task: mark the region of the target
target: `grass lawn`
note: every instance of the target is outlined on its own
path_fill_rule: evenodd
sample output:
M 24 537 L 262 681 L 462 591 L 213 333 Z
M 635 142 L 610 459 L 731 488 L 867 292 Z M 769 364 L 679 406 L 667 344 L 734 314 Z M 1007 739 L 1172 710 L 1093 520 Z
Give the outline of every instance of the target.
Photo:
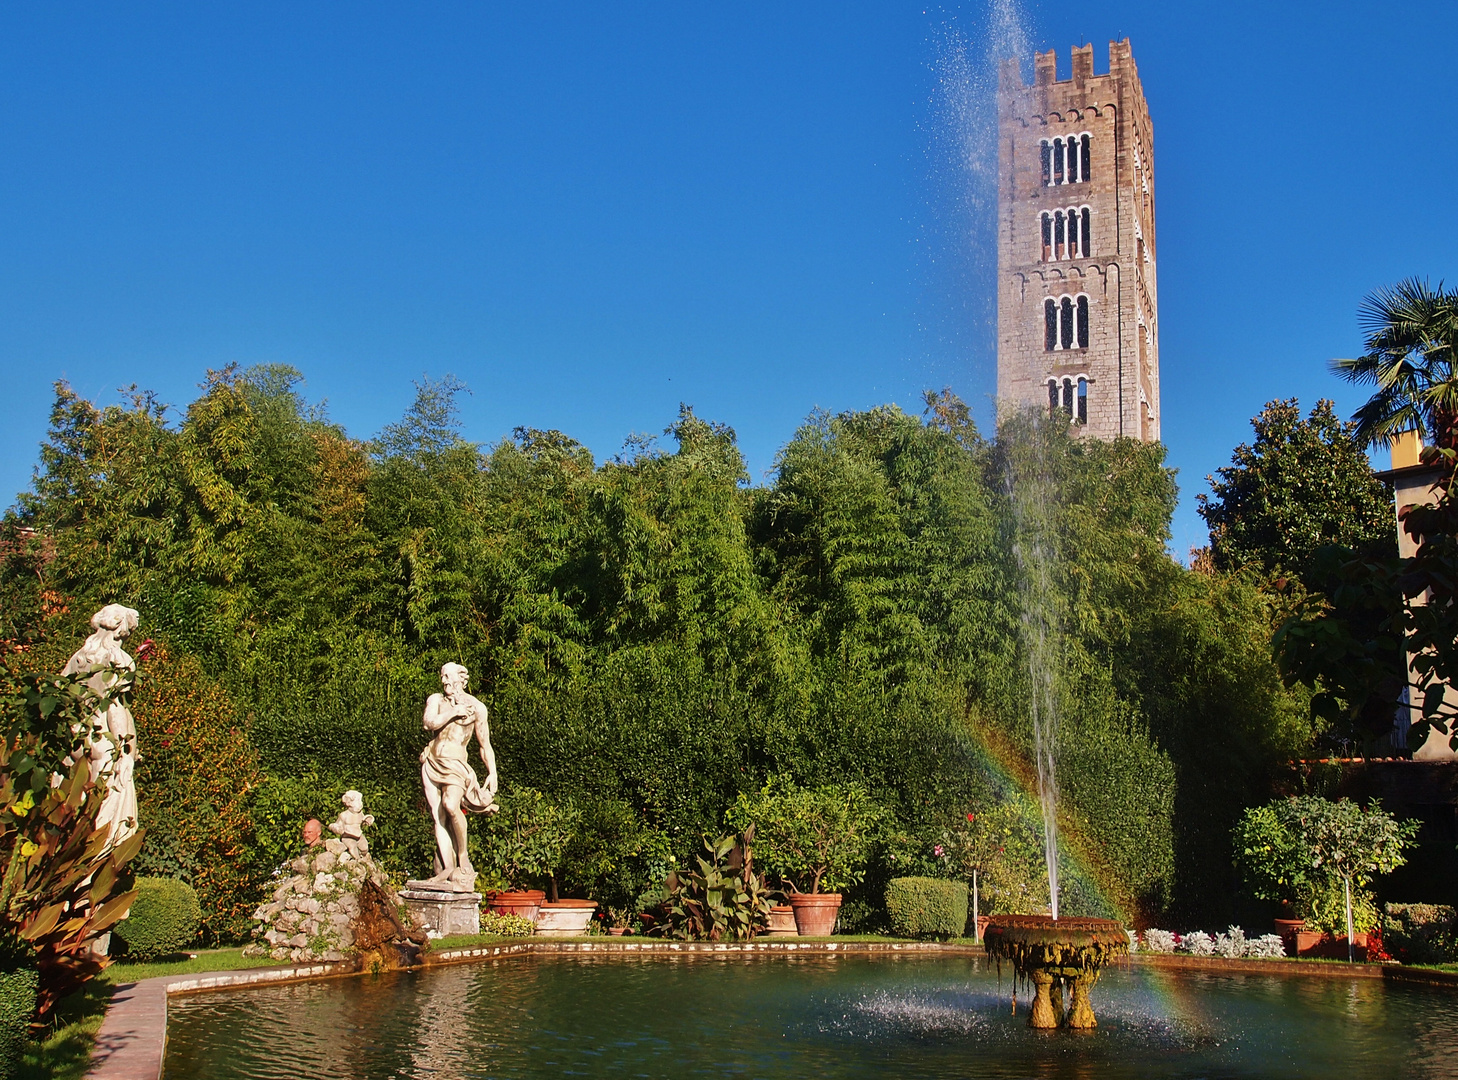
M 139 962 L 121 961 L 110 965 L 99 978 L 111 984 L 132 982 L 156 976 L 190 974 L 274 966 L 284 963 L 270 958 L 244 957 L 241 948 L 227 949 L 204 950 L 194 954 L 152 962 Z

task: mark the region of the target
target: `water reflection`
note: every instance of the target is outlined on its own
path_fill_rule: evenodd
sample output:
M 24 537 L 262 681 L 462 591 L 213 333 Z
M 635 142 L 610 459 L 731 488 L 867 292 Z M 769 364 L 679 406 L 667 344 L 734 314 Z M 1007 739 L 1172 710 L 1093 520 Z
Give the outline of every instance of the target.
M 973 958 L 679 958 L 518 958 L 428 972 L 358 978 L 180 999 L 172 1003 L 165 1080 L 253 1080 L 334 1078 L 743 1077 L 835 1080 L 890 1076 L 948 1080 L 959 1078 L 1293 1077 L 1458 1076 L 1450 1055 L 1458 1030 L 1448 995 L 1362 980 L 1156 972 L 1135 966 L 1108 971 L 1095 992 L 1100 1028 L 1088 1033 L 1031 1031 L 1023 1014 L 1009 1016 L 1008 986 Z

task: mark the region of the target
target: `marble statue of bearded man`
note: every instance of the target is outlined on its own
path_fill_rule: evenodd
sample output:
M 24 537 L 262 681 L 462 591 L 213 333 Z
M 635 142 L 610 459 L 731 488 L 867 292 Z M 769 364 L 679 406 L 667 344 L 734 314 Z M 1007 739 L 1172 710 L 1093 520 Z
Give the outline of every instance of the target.
M 423 726 L 433 737 L 420 756 L 422 781 L 433 822 L 437 846 L 433 876 L 426 884 L 467 892 L 473 891 L 476 875 L 468 854 L 466 812 L 495 812 L 498 808 L 493 798 L 498 788 L 497 768 L 489 736 L 487 707 L 465 690 L 469 674 L 463 665 L 448 662 L 441 669 L 442 692 L 430 695 L 424 711 Z M 485 784 L 480 782 L 470 764 L 468 750 L 473 733 L 479 741 L 481 758 L 486 767 Z

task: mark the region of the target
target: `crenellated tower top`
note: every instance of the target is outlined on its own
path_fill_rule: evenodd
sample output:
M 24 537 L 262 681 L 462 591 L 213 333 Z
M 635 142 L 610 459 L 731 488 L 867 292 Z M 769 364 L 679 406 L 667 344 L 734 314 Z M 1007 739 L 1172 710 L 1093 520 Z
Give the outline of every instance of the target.
M 1035 406 L 1066 413 L 1080 429 L 1095 437 L 1159 438 L 1159 377 L 1152 123 L 1128 39 L 1110 43 L 1108 72 L 1096 75 L 1092 44 L 1072 48 L 1068 76 L 1060 80 L 1056 51 L 1035 53 L 1033 84 L 1024 84 L 1018 60 L 1005 60 L 999 71 L 999 220 L 998 395 L 1006 407 Z

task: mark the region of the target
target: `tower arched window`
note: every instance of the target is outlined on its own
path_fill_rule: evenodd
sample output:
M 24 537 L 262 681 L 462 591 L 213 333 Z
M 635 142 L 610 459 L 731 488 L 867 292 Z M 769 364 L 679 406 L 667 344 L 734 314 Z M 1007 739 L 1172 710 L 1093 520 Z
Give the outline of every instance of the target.
M 1045 351 L 1058 351 L 1088 348 L 1091 334 L 1090 326 L 1091 322 L 1090 300 L 1087 294 L 1080 293 L 1076 296 L 1064 295 L 1055 299 L 1051 297 L 1045 298 L 1043 305 L 1045 340 Z
M 1040 140 L 1040 154 L 1043 182 L 1044 186 L 1056 186 L 1068 183 L 1088 182 L 1091 178 L 1091 136 L 1088 132 L 1077 135 L 1058 137 Z
M 1086 375 L 1080 374 L 1076 376 L 1049 377 L 1047 384 L 1050 417 L 1056 417 L 1060 411 L 1069 419 L 1080 424 L 1088 423 L 1088 391 L 1089 381 Z
M 1064 259 L 1092 257 L 1092 242 L 1091 211 L 1087 205 L 1040 212 L 1040 228 L 1043 261 L 1055 261 Z

